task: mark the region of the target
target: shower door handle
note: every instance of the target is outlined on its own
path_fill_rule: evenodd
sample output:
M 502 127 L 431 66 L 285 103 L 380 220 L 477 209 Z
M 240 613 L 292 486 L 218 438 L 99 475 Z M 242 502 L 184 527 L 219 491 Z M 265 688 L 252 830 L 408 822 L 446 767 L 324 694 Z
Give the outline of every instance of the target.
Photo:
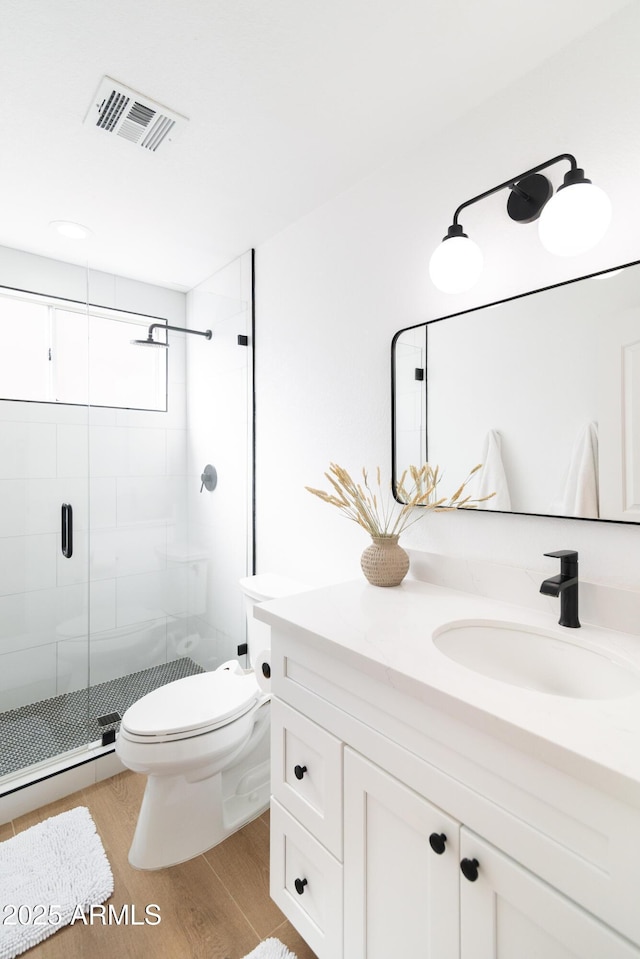
M 61 509 L 61 542 L 62 554 L 67 558 L 71 558 L 73 551 L 73 510 L 70 504 L 63 503 Z

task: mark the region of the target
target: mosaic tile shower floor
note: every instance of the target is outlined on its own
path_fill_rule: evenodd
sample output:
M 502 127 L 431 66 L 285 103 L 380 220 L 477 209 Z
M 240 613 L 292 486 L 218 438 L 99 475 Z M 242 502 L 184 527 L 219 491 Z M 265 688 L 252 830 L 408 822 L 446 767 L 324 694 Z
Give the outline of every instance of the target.
M 98 723 L 98 718 L 114 712 L 122 715 L 127 708 L 147 693 L 172 681 L 205 671 L 190 658 L 185 657 L 102 683 L 91 688 L 64 694 L 11 710 L 0 713 L 0 777 L 10 774 L 100 739 L 105 729 L 114 728 L 116 724 L 104 726 Z

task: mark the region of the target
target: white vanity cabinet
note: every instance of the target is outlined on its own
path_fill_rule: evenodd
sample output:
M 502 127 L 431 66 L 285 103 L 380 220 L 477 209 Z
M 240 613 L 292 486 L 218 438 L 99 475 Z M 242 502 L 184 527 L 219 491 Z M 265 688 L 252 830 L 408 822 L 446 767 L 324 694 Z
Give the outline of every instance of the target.
M 274 697 L 271 710 L 272 734 L 272 796 L 270 822 L 271 838 L 270 884 L 272 897 L 315 951 L 319 958 L 341 959 L 343 931 L 342 849 L 343 805 L 342 777 L 343 743 L 301 714 Z
M 478 879 L 472 882 L 460 876 L 460 959 L 585 959 L 629 959 L 640 955 L 639 949 L 530 872 L 473 833 L 462 828 L 460 848 L 462 861 L 478 861 Z
M 640 805 L 609 780 L 605 769 L 577 776 L 568 757 L 566 767 L 546 760 L 543 744 L 467 708 L 428 686 L 408 685 L 390 665 L 367 659 L 307 627 L 267 608 L 259 615 L 272 625 L 272 748 L 271 895 L 320 959 L 387 959 L 391 956 L 449 959 L 640 959 L 640 882 L 635 875 L 640 848 Z
M 606 959 L 628 959 L 640 952 L 561 894 L 373 764 L 347 749 L 345 753 L 344 956 L 381 959 L 398 954 L 436 959 L 560 959 L 595 957 Z M 459 863 L 463 863 L 469 878 L 463 873 Z
M 344 836 L 344 956 L 377 959 L 399 955 L 455 959 L 459 956 L 459 906 L 458 883 L 459 823 L 397 780 L 353 751 L 345 749 Z M 432 835 L 435 847 L 443 853 L 436 854 L 429 844 Z

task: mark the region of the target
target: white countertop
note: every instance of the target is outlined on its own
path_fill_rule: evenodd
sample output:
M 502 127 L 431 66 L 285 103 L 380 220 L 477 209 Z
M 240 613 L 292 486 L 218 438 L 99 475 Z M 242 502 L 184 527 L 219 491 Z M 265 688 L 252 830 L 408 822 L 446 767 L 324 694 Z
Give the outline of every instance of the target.
M 274 626 L 287 623 L 303 631 L 319 648 L 377 680 L 464 721 L 519 748 L 534 752 L 537 758 L 599 787 L 605 786 L 622 799 L 640 806 L 640 692 L 614 699 L 578 699 L 538 692 L 486 677 L 453 662 L 432 644 L 432 633 L 445 624 L 461 620 L 489 620 L 540 628 L 569 642 L 597 649 L 627 663 L 640 674 L 640 636 L 583 624 L 580 629 L 562 628 L 550 614 L 407 578 L 399 587 L 379 588 L 360 580 L 329 586 L 255 606 L 255 617 Z

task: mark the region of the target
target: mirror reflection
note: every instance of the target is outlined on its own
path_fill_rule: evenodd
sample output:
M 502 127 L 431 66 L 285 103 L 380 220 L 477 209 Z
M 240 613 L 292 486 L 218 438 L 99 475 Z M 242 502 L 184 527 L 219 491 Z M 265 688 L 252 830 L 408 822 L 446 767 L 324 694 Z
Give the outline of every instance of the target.
M 640 263 L 635 263 L 401 330 L 394 337 L 392 347 L 393 489 L 407 466 L 427 461 L 444 467 L 444 481 L 464 473 L 471 461 L 484 463 L 472 495 L 497 494 L 482 507 L 497 511 L 639 523 L 640 517 Z

